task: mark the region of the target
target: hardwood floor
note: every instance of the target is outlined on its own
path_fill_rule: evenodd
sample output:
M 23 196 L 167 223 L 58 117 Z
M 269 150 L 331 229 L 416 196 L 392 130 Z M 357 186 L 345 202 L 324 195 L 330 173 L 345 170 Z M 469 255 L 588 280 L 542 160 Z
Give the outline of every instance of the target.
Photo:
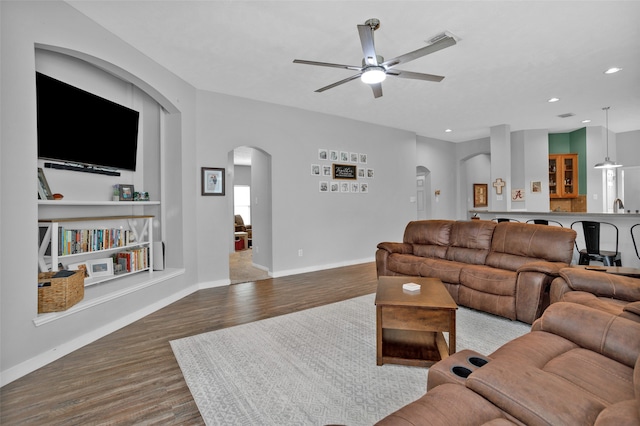
M 335 302 L 375 292 L 377 281 L 374 262 L 328 270 L 198 291 L 142 319 L 5 386 L 0 389 L 0 425 L 43 425 L 186 424 L 199 425 L 203 422 L 168 342 L 181 338 Z

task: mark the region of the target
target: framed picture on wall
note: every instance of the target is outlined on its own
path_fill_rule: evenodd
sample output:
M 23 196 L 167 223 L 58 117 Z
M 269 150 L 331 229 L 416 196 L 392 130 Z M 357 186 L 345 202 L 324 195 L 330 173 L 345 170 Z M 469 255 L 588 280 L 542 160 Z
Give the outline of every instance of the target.
M 201 167 L 201 173 L 202 183 L 201 181 L 202 191 L 201 195 L 206 196 L 225 196 L 225 168 L 217 168 Z
M 474 207 L 488 207 L 488 199 L 487 195 L 488 191 L 488 184 L 473 184 L 474 203 Z

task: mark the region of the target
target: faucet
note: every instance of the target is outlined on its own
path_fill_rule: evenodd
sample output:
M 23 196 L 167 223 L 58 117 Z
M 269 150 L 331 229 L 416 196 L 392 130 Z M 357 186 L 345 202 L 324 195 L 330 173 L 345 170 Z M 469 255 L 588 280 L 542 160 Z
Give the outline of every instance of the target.
M 622 201 L 620 198 L 616 198 L 614 201 L 614 203 L 613 208 L 614 212 L 618 212 L 619 209 L 622 209 L 622 212 L 624 212 L 624 206 Z

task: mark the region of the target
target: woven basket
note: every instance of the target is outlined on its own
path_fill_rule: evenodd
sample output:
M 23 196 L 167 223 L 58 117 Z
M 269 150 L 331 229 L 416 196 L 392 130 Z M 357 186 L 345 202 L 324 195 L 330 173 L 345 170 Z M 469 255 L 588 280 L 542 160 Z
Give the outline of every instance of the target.
M 85 269 L 79 269 L 76 273 L 68 277 L 60 278 L 52 278 L 57 272 L 46 272 L 38 274 L 38 283 L 50 282 L 51 286 L 38 287 L 38 313 L 58 312 L 66 310 L 83 299 L 84 295 L 84 285 Z

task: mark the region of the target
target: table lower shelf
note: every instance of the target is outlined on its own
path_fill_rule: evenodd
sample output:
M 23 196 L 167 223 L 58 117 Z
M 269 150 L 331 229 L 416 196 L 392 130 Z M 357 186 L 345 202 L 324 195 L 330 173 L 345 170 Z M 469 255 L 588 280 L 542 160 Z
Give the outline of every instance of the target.
M 382 328 L 382 343 L 377 361 L 378 366 L 387 363 L 413 366 L 428 367 L 441 360 L 449 357 L 449 348 L 442 332 L 419 331 L 392 329 Z

